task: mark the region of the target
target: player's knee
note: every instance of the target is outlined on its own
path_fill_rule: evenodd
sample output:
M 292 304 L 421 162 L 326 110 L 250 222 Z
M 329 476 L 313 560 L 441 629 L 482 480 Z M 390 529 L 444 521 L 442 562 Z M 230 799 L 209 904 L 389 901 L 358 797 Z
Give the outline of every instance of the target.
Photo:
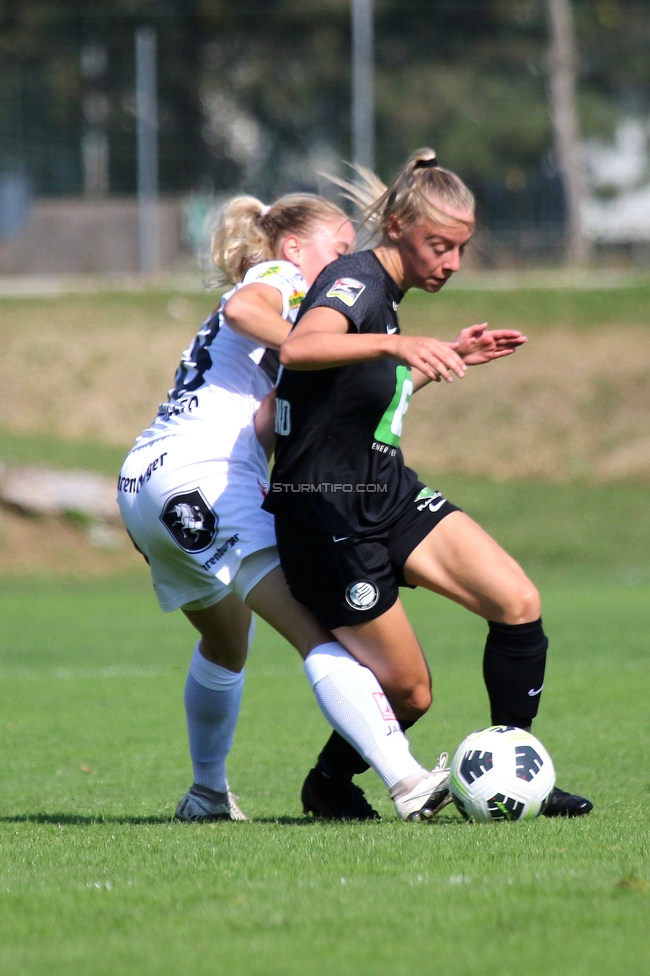
M 517 587 L 514 587 L 510 594 L 505 607 L 505 623 L 514 624 L 519 624 L 537 620 L 541 615 L 541 599 L 538 591 L 532 582 L 524 577 Z
M 405 684 L 396 689 L 390 696 L 391 701 L 398 718 L 413 721 L 422 717 L 428 710 L 432 702 L 430 682 L 422 680 Z
M 417 713 L 418 718 L 425 714 L 432 704 L 432 693 L 428 682 L 417 685 L 412 694 L 410 701 L 412 710 Z

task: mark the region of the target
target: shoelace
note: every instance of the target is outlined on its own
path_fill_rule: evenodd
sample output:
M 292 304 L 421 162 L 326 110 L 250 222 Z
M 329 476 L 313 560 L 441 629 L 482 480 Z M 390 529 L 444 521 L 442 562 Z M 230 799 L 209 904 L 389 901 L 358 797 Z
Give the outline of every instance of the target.
M 438 758 L 436 765 L 432 771 L 435 772 L 444 770 L 447 766 L 449 755 L 447 752 L 442 752 Z

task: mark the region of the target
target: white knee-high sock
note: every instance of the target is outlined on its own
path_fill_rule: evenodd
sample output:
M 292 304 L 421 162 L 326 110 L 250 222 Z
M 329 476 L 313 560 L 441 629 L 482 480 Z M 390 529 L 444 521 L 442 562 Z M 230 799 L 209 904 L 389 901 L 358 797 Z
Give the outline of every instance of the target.
M 198 643 L 191 661 L 186 683 L 184 696 L 190 752 L 193 768 L 194 782 L 220 792 L 225 792 L 228 788 L 225 765 L 227 756 L 231 749 L 240 708 L 244 682 L 244 672 L 234 672 L 208 661 L 200 655 Z
M 376 771 L 389 789 L 401 780 L 424 772 L 423 767 L 411 756 L 409 745 L 374 674 L 355 660 L 337 641 L 315 647 L 305 659 L 304 668 L 322 712 L 334 729 L 352 745 Z

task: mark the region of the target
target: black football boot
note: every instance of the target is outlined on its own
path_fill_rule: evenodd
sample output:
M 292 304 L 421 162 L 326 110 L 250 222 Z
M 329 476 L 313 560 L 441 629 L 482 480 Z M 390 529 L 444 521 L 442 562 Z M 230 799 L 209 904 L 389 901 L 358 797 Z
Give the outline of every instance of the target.
M 309 773 L 302 787 L 301 796 L 304 814 L 312 813 L 315 817 L 331 820 L 379 820 L 380 816 L 367 801 L 363 791 L 350 780 L 340 781 L 328 777 L 315 767 Z
M 559 789 L 555 788 L 552 792 L 548 803 L 542 814 L 547 817 L 575 817 L 584 816 L 590 813 L 593 808 L 593 803 L 587 799 L 578 795 L 574 795 Z

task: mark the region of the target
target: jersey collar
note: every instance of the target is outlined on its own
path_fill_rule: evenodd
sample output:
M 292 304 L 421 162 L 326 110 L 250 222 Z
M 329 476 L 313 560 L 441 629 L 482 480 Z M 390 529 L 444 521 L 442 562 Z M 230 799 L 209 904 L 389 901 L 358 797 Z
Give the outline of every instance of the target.
M 373 250 L 369 250 L 367 253 L 371 255 L 384 278 L 387 290 L 392 300 L 398 305 L 404 294 L 399 287 L 395 280 L 385 268 Z

